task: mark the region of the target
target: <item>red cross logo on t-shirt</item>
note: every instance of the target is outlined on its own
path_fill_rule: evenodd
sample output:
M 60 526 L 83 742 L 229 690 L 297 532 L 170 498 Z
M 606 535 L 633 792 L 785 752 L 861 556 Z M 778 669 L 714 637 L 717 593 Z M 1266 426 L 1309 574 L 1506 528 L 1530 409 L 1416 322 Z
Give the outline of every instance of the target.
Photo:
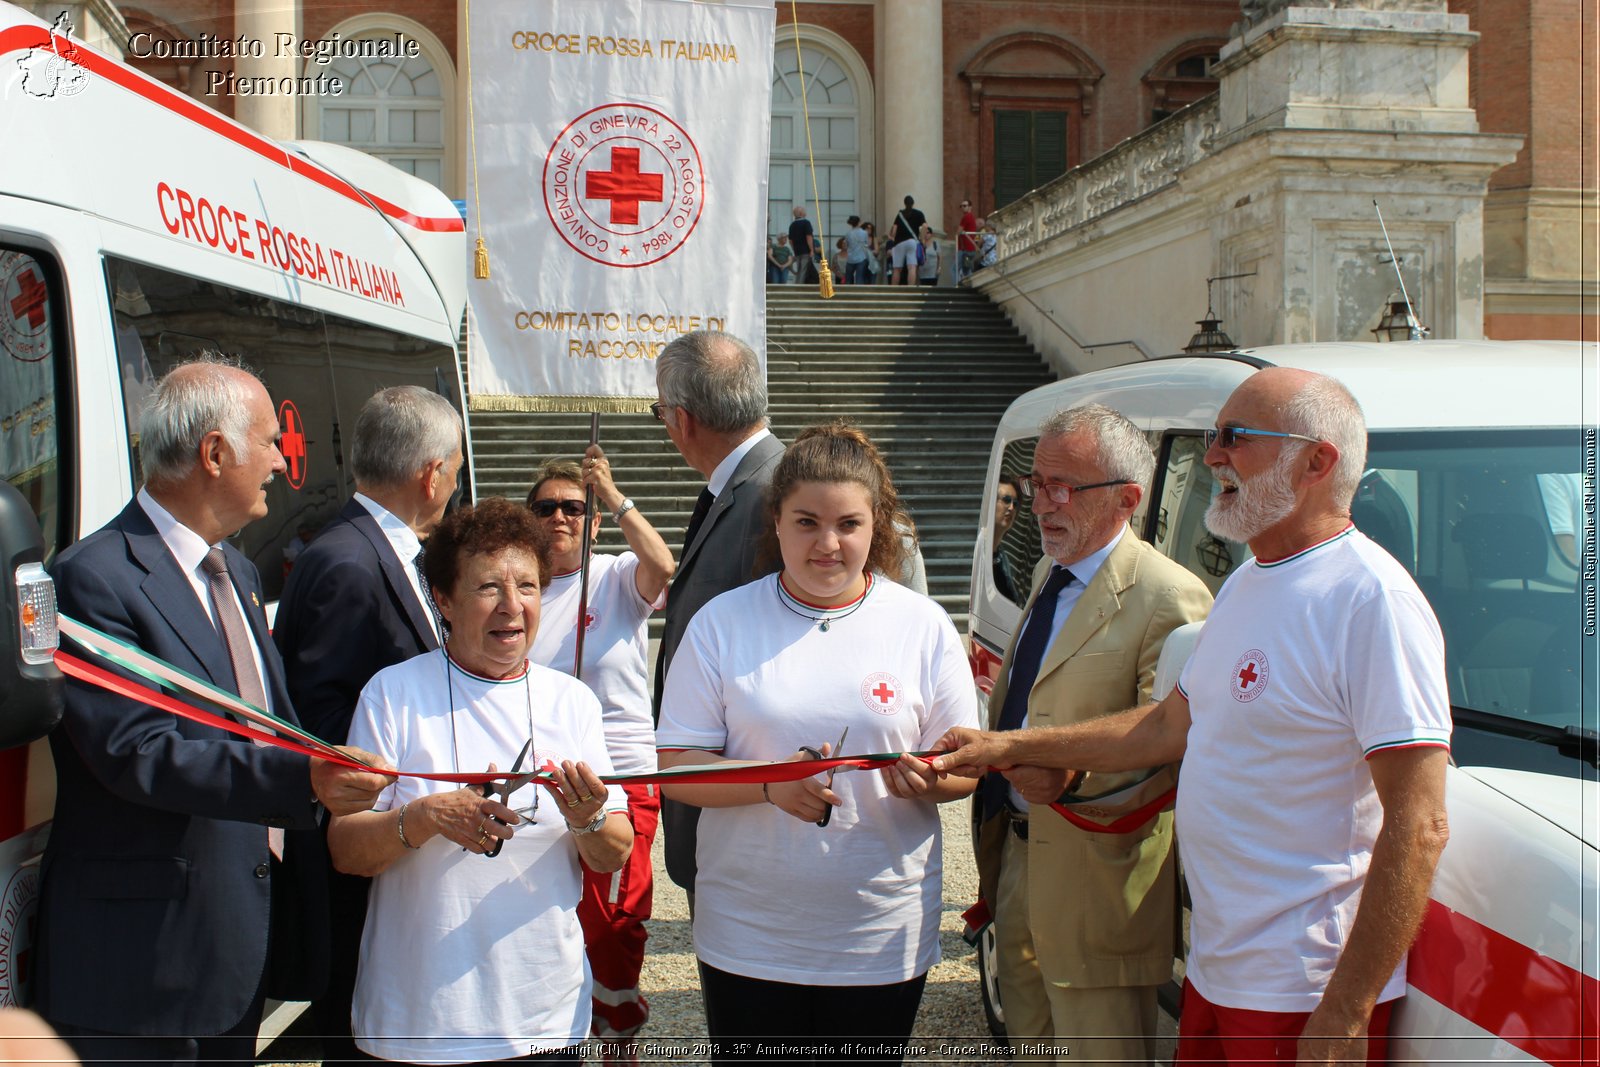
M 879 714 L 889 716 L 897 713 L 904 701 L 902 685 L 896 677 L 886 672 L 875 672 L 868 675 L 861 684 L 860 691 L 864 704 L 871 710 Z
M 1249 702 L 1255 700 L 1266 689 L 1269 676 L 1269 667 L 1265 653 L 1258 649 L 1249 649 L 1234 664 L 1230 681 L 1230 691 L 1235 700 L 1241 702 Z

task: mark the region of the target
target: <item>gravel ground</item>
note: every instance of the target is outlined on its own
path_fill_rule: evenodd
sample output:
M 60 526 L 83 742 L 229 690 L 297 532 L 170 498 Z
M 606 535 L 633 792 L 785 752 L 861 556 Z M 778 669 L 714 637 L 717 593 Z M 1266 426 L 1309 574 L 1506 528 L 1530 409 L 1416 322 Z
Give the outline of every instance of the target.
M 907 1063 L 991 1064 L 1008 1059 L 990 1036 L 980 1000 L 975 950 L 963 941 L 961 913 L 977 899 L 977 875 L 969 842 L 967 802 L 941 804 L 944 840 L 944 884 L 941 932 L 944 959 L 930 971 L 913 1036 L 913 1047 Z M 651 1004 L 651 1017 L 640 1039 L 641 1061 L 705 1062 L 693 1055 L 695 1044 L 706 1037 L 686 896 L 666 875 L 660 835 L 653 852 L 655 872 L 654 916 L 648 925 L 651 936 L 640 986 Z

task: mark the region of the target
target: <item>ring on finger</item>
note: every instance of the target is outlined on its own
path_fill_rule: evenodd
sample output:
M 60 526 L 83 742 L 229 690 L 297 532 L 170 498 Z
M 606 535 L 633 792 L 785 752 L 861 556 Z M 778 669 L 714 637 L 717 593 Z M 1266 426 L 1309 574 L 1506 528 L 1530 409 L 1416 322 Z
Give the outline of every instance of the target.
M 593 794 L 586 793 L 581 795 L 577 800 L 581 803 L 587 803 L 593 799 Z
M 577 798 L 568 797 L 566 801 L 566 805 L 571 808 L 577 807 L 580 802 Z

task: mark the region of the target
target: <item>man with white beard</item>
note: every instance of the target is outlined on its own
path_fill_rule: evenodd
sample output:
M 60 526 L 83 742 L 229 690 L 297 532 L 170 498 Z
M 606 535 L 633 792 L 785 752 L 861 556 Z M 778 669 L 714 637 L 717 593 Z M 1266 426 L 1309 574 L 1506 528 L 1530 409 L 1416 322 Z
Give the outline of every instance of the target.
M 1349 508 L 1365 464 L 1365 422 L 1354 398 L 1332 378 L 1287 368 L 1268 368 L 1247 379 L 1224 404 L 1204 457 L 1222 489 L 1205 516 L 1213 533 L 1248 544 L 1254 556 L 1224 583 L 1176 689 L 1159 702 L 1073 726 L 1000 733 L 953 730 L 940 741 L 939 771 L 974 776 L 989 768 L 1038 766 L 1109 772 L 1183 758 L 1176 819 L 1194 905 L 1176 1064 L 1386 1062 L 1389 1010 L 1405 989 L 1404 958 L 1420 923 L 1435 866 L 1448 836 L 1444 784 L 1451 725 L 1440 628 L 1426 601 L 1405 569 L 1350 524 Z

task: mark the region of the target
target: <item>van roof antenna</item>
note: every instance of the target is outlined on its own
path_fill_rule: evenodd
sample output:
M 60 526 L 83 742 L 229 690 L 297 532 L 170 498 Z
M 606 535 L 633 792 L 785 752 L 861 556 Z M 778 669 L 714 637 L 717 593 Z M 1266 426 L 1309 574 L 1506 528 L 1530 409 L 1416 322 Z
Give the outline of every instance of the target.
M 1374 197 L 1372 202 L 1384 237 L 1390 261 L 1394 266 L 1407 313 L 1410 340 L 1422 340 L 1431 332 L 1421 324 L 1410 299 L 1404 280 L 1399 258 L 1394 252 L 1378 202 Z

